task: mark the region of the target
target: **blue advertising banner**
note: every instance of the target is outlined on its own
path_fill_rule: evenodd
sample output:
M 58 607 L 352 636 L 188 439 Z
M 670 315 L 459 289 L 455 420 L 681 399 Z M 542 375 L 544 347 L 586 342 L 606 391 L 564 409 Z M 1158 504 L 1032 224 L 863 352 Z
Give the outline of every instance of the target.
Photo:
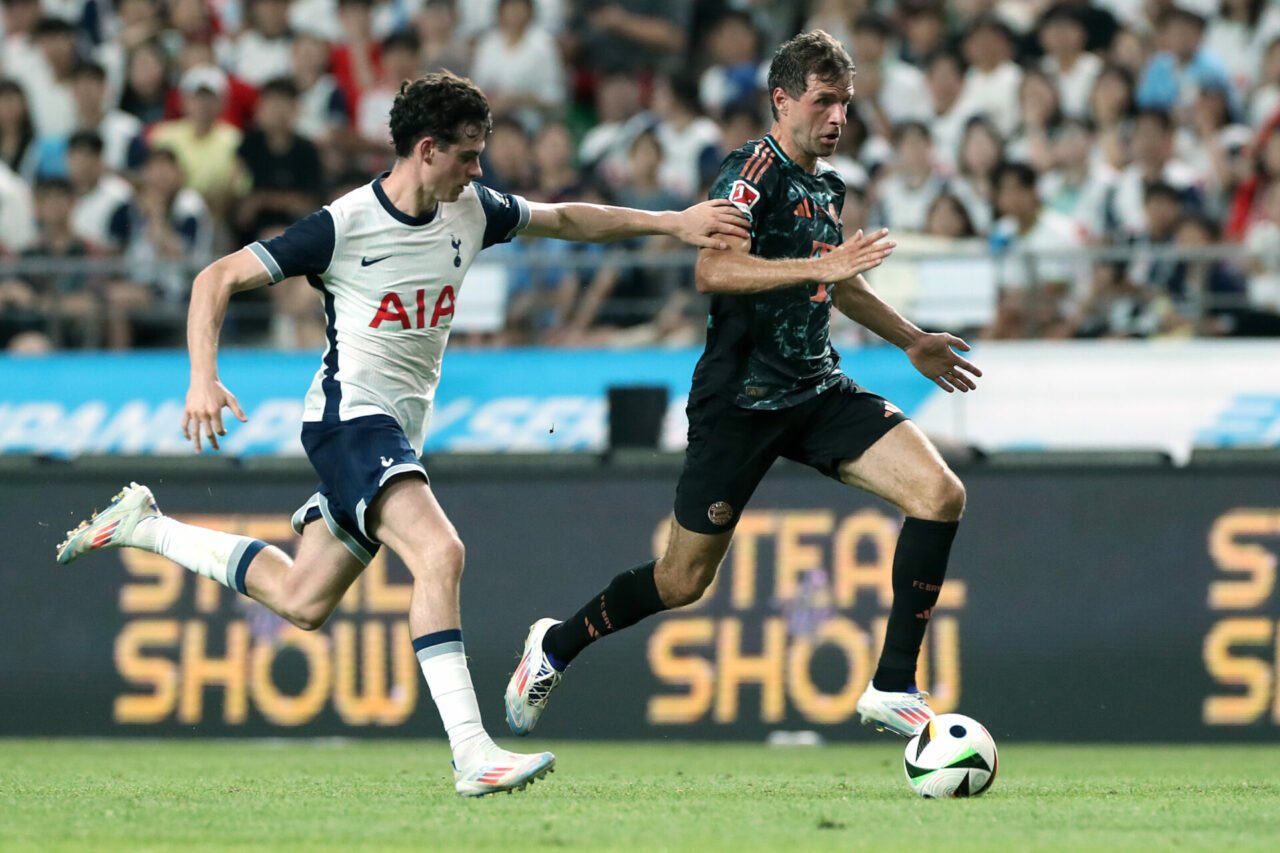
M 669 450 L 684 446 L 686 427 L 684 408 L 691 377 L 700 349 L 608 351 L 513 349 L 447 353 L 425 450 L 429 452 L 567 452 L 604 450 L 607 433 L 607 388 L 619 385 L 666 385 L 671 395 L 662 441 Z M 183 454 L 191 451 L 179 432 L 189 371 L 184 352 L 121 354 L 65 354 L 41 358 L 0 357 L 0 452 L 70 457 L 82 454 Z M 230 422 L 225 452 L 237 456 L 302 454 L 298 437 L 303 397 L 319 364 L 319 355 L 230 350 L 220 357 L 221 379 L 238 399 L 250 420 L 245 424 Z M 896 349 L 887 346 L 858 350 L 845 357 L 846 369 L 862 384 L 893 400 L 910 415 L 933 388 Z
M 983 371 L 976 393 L 946 394 L 916 372 L 904 354 L 889 345 L 845 348 L 842 367 L 856 382 L 892 400 L 936 440 L 994 451 L 1013 449 L 1154 449 L 1185 462 L 1193 447 L 1280 446 L 1280 383 L 1273 366 L 1280 363 L 1280 342 L 1269 340 L 985 342 L 968 355 Z M 608 432 L 607 391 L 610 386 L 666 386 L 670 400 L 659 443 L 666 450 L 682 449 L 687 428 L 684 407 L 699 349 L 683 349 L 581 350 L 546 349 L 458 350 L 447 353 L 426 445 L 426 452 L 585 452 L 605 450 Z M 185 353 L 65 354 L 42 358 L 0 358 L 0 452 L 71 457 L 83 454 L 176 455 L 190 452 L 179 431 L 188 373 Z M 231 423 L 223 452 L 237 456 L 302 454 L 298 438 L 303 396 L 320 362 L 319 355 L 230 350 L 220 357 L 221 376 L 249 415 L 248 424 Z

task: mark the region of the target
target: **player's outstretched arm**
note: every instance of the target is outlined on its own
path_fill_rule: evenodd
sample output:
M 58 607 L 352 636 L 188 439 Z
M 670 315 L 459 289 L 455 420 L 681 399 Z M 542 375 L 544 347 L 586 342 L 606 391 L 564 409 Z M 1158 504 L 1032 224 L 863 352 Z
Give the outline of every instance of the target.
M 649 235 L 668 235 L 702 248 L 722 250 L 728 248 L 727 239 L 734 238 L 749 239 L 748 220 L 728 200 L 718 199 L 697 204 L 682 211 L 651 212 L 620 207 L 580 203 L 547 204 L 530 202 L 530 221 L 521 234 L 585 242 L 607 242 Z
M 960 338 L 946 333 L 926 333 L 903 316 L 877 295 L 862 275 L 840 282 L 832 293 L 833 305 L 848 317 L 904 351 L 916 369 L 948 393 L 958 390 L 965 392 L 977 388 L 973 378 L 982 376 L 981 370 L 956 353 L 955 349 L 967 352 L 971 347 Z
M 222 419 L 222 409 L 227 406 L 242 423 L 247 419 L 233 394 L 220 381 L 217 369 L 217 352 L 218 340 L 231 294 L 263 286 L 271 282 L 271 277 L 261 262 L 247 249 L 242 249 L 212 263 L 198 274 L 193 283 L 188 316 L 188 347 L 191 366 L 190 381 L 182 422 L 184 438 L 193 441 L 196 452 L 202 451 L 202 436 L 215 450 L 219 448 L 218 437 L 227 434 Z
M 868 235 L 859 230 L 852 239 L 819 258 L 795 259 L 765 259 L 750 254 L 750 239 L 729 239 L 730 252 L 700 252 L 695 271 L 695 281 L 699 292 L 707 293 L 749 294 L 819 282 L 839 282 L 879 266 L 892 251 L 896 243 L 887 239 L 889 230 L 884 229 Z

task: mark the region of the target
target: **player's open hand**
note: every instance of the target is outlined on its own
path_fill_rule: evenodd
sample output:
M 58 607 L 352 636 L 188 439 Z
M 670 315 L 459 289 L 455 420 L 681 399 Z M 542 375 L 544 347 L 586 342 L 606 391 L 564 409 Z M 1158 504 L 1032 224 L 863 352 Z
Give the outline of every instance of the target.
M 673 236 L 686 243 L 703 248 L 723 250 L 729 248 L 726 237 L 734 237 L 746 240 L 750 239 L 749 222 L 744 214 L 727 199 L 715 199 L 694 205 L 677 214 Z
M 879 266 L 892 252 L 896 245 L 895 241 L 888 239 L 889 229 L 883 229 L 869 234 L 859 229 L 852 238 L 821 257 L 817 262 L 822 268 L 821 274 L 814 278 L 819 281 L 836 282 L 845 281 Z
M 203 381 L 193 381 L 188 391 L 182 424 L 184 438 L 193 441 L 196 453 L 202 452 L 202 437 L 207 440 L 214 450 L 219 449 L 218 437 L 227 435 L 222 419 L 222 408 L 227 407 L 242 423 L 248 420 L 235 397 L 220 381 L 214 379 Z
M 946 392 L 951 393 L 956 390 L 963 392 L 976 389 L 973 377 L 982 377 L 982 371 L 973 364 L 957 354 L 955 350 L 967 352 L 972 348 L 963 340 L 947 333 L 925 333 L 905 350 L 909 359 L 919 372 L 931 380 Z

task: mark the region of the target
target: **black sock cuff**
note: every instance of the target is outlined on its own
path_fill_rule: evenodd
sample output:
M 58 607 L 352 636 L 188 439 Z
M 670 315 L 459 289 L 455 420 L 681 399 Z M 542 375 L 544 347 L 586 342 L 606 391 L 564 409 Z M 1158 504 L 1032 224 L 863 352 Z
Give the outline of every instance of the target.
M 959 526 L 960 521 L 941 521 L 924 519 L 916 517 L 906 516 L 903 523 L 903 533 L 909 528 L 914 532 L 918 532 L 919 535 L 950 539 L 954 538 Z
M 911 517 L 907 517 L 904 521 L 899 537 L 899 548 L 905 547 L 909 553 L 923 557 L 926 563 L 944 566 L 948 561 L 951 548 L 959 527 L 959 521 L 935 521 Z
M 614 577 L 605 589 L 566 621 L 549 629 L 543 637 L 543 650 L 555 659 L 558 668 L 563 668 L 573 661 L 579 653 L 594 641 L 606 635 L 633 625 L 647 617 L 667 609 L 657 589 L 655 574 L 656 561 L 651 561 L 622 572 Z
M 633 568 L 625 574 L 632 576 L 633 581 L 628 591 L 635 595 L 637 610 L 643 611 L 646 616 L 668 609 L 662 599 L 657 587 L 655 574 L 656 560 Z
M 882 662 L 878 667 L 872 679 L 873 686 L 878 690 L 893 692 L 906 692 L 916 686 L 916 671 L 914 665 L 899 668 L 888 665 Z

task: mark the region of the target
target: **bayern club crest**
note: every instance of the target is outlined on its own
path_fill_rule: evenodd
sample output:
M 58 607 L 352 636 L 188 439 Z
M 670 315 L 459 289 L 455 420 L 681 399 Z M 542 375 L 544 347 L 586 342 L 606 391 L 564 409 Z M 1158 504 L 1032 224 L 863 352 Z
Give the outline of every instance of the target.
M 731 505 L 724 501 L 717 501 L 710 505 L 707 512 L 708 518 L 712 523 L 718 526 L 725 526 L 734 518 L 734 511 Z

